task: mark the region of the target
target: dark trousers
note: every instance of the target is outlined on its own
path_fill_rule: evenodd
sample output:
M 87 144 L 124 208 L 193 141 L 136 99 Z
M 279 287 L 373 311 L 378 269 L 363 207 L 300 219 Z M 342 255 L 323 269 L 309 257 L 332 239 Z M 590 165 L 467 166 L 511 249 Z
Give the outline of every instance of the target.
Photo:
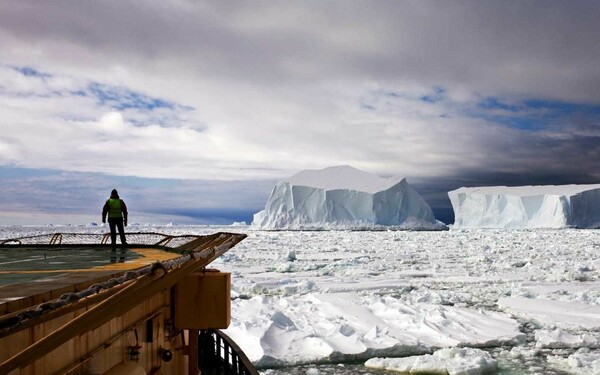
M 127 243 L 125 236 L 123 218 L 108 218 L 109 228 L 110 228 L 111 240 L 111 245 L 114 249 L 116 246 L 116 230 L 118 227 L 121 243 L 122 245 L 126 245 Z

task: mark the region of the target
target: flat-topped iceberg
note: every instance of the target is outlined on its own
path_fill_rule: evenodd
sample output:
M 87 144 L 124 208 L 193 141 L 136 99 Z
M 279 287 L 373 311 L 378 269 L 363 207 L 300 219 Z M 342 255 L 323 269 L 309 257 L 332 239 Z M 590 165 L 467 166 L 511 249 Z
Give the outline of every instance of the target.
M 304 170 L 288 179 L 277 182 L 271 193 L 264 210 L 254 215 L 253 226 L 263 229 L 371 229 L 393 227 L 400 229 L 444 229 L 444 225 L 436 220 L 431 209 L 415 190 L 410 187 L 404 177 L 397 176 L 384 178 L 347 166 L 339 166 L 316 170 Z
M 493 187 L 463 187 L 448 193 L 455 215 L 454 228 L 564 228 L 568 227 L 583 228 L 600 228 L 600 184 L 590 185 L 532 186 L 510 187 L 501 186 Z

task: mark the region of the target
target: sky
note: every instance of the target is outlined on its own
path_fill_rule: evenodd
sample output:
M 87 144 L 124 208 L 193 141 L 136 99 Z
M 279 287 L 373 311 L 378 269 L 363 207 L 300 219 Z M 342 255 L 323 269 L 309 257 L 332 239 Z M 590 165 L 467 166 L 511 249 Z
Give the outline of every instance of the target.
M 252 220 L 252 214 L 262 209 L 275 182 L 303 170 L 346 164 L 382 176 L 403 175 L 433 208 L 437 218 L 448 223 L 454 220 L 447 192 L 462 186 L 565 184 L 600 184 L 600 2 L 594 0 L 468 1 L 222 1 L 163 0 L 142 2 L 131 0 L 66 1 L 2 0 L 0 10 L 0 224 L 82 224 L 100 221 L 101 207 L 114 187 L 128 204 L 131 223 L 226 224 Z

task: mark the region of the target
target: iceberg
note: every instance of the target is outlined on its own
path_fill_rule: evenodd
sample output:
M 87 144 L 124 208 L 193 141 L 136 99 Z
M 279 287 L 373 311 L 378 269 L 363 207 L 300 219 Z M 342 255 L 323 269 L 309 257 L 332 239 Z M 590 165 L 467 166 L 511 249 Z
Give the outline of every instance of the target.
M 270 195 L 264 209 L 254 215 L 252 226 L 257 228 L 270 230 L 283 229 L 299 230 L 306 229 L 371 229 L 384 228 L 437 230 L 445 229 L 445 225 L 436 220 L 430 207 L 415 190 L 410 187 L 404 177 L 397 176 L 384 178 L 347 166 L 338 166 L 317 170 L 304 170 L 288 179 L 277 182 Z
M 512 187 L 501 186 L 493 187 L 463 187 L 448 193 L 455 215 L 454 228 L 600 228 L 600 184 L 593 185 L 528 186 Z

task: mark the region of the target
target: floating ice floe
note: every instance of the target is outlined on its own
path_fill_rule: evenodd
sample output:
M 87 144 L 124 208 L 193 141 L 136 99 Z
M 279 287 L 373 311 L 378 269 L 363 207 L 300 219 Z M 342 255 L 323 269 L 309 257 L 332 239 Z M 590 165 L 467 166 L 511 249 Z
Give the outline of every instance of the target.
M 284 298 L 262 296 L 244 300 L 237 299 L 233 302 L 236 313 L 232 318 L 232 324 L 225 332 L 245 350 L 250 360 L 261 366 L 308 363 L 327 361 L 367 359 L 374 356 L 403 356 L 427 353 L 436 348 L 452 346 L 494 346 L 523 339 L 518 322 L 501 313 L 464 308 L 426 304 L 408 305 L 392 297 L 362 296 L 351 293 L 309 293 L 302 296 L 292 296 Z
M 600 353 L 596 352 L 592 352 L 587 348 L 583 348 L 572 354 L 565 358 L 560 356 L 548 356 L 547 360 L 551 367 L 561 370 L 566 371 L 571 374 L 578 375 L 600 375 Z
M 478 349 L 470 348 L 446 348 L 437 351 L 431 354 L 401 358 L 373 358 L 366 361 L 365 366 L 367 367 L 395 371 L 410 374 L 429 374 L 452 375 L 473 375 L 491 373 L 497 371 L 497 361 L 488 353 Z
M 455 222 L 452 228 L 563 228 L 567 227 L 588 228 L 600 228 L 600 184 L 592 185 L 532 186 L 510 187 L 501 186 L 491 187 L 463 187 L 448 193 L 455 215 Z
M 560 328 L 556 328 L 552 330 L 547 330 L 541 329 L 535 332 L 536 347 L 543 348 L 550 348 L 554 349 L 559 348 L 600 348 L 600 333 L 596 332 L 585 332 L 581 333 L 575 332 L 569 332 Z
M 304 170 L 286 180 L 280 181 L 274 187 L 263 211 L 255 214 L 252 224 L 255 228 L 266 229 L 375 229 L 392 226 L 401 229 L 422 229 L 435 230 L 444 229 L 445 225 L 436 220 L 431 209 L 414 189 L 410 187 L 404 177 L 397 176 L 384 178 L 346 166 L 338 166 L 317 170 Z

